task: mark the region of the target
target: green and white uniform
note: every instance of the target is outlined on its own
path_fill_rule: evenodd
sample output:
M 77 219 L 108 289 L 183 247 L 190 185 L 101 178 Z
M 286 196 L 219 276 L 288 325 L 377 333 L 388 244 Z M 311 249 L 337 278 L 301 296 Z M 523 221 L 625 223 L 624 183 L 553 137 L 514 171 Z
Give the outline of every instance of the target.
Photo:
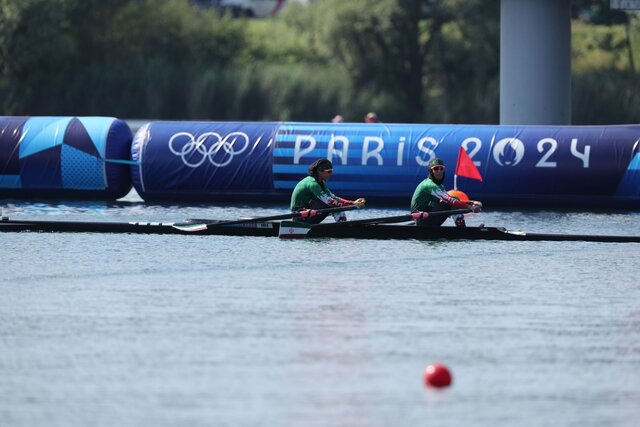
M 456 198 L 449 195 L 442 184 L 436 184 L 431 178 L 427 178 L 418 185 L 414 192 L 411 203 L 411 211 L 416 212 L 423 211 L 428 212 L 440 204 L 443 203 L 455 209 L 463 209 L 468 207 L 467 203 L 461 201 Z
M 451 209 L 463 209 L 468 208 L 468 204 L 448 194 L 443 185 L 435 183 L 430 177 L 425 179 L 419 184 L 414 192 L 411 203 L 411 212 L 430 212 L 441 211 Z M 424 226 L 439 226 L 447 219 L 445 215 L 440 217 L 433 217 L 417 221 L 417 225 Z
M 320 184 L 313 176 L 307 176 L 298 183 L 294 189 L 292 195 L 290 209 L 295 212 L 306 209 L 320 209 L 332 207 L 348 206 L 353 204 L 353 202 L 339 197 L 333 194 L 329 189 L 323 180 Z M 340 217 L 345 217 L 344 212 L 333 215 L 336 220 L 343 219 Z M 322 221 L 327 216 L 325 215 L 316 222 Z

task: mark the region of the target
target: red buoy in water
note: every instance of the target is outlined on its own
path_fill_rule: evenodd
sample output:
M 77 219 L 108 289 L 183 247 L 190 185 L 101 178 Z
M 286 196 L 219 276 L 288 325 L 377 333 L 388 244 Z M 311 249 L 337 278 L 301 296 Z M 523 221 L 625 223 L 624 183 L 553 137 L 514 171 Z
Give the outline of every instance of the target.
M 470 200 L 467 194 L 459 190 L 450 190 L 447 192 L 450 196 L 458 198 L 461 201 L 470 201 Z
M 443 364 L 438 363 L 427 366 L 424 375 L 424 380 L 426 385 L 438 388 L 445 387 L 449 386 L 452 381 L 452 376 L 448 368 Z

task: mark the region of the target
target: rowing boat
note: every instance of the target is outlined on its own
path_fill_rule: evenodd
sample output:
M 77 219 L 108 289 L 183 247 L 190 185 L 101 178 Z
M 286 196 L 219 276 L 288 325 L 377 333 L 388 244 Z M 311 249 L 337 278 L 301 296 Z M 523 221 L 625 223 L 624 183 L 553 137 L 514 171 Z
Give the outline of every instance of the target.
M 314 225 L 308 231 L 305 238 L 395 239 L 436 240 L 486 240 L 509 241 L 579 241 L 604 242 L 640 243 L 640 236 L 555 234 L 531 233 L 509 230 L 499 227 L 439 227 L 429 228 L 410 225 L 400 225 L 361 223 L 347 223 L 330 223 Z M 183 226 L 178 227 L 172 222 L 105 222 L 14 220 L 3 218 L 0 222 L 0 232 L 57 232 L 154 234 L 250 236 L 277 237 L 281 226 L 281 222 L 262 221 L 216 225 L 216 221 L 210 221 L 203 227 L 188 232 Z M 195 222 L 194 225 L 203 225 Z

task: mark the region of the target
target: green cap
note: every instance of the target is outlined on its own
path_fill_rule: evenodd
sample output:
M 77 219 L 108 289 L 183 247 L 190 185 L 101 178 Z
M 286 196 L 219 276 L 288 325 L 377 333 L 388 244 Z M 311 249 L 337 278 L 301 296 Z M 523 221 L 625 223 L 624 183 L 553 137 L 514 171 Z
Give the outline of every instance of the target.
M 429 169 L 433 168 L 435 166 L 440 165 L 444 165 L 444 162 L 439 158 L 434 158 L 429 161 L 428 166 Z

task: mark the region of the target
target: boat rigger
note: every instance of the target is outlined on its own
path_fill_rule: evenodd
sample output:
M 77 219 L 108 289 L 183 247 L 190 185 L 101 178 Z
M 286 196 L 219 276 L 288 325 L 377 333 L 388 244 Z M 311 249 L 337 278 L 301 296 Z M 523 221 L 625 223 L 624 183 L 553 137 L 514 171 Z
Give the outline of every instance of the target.
M 354 223 L 331 223 L 308 226 L 308 231 L 304 237 L 308 239 L 326 238 L 423 240 L 474 240 L 497 241 L 576 241 L 599 242 L 640 243 L 640 236 L 608 235 L 548 234 L 542 233 L 530 233 L 509 230 L 499 227 L 417 227 L 413 225 L 400 225 L 373 223 L 362 223 L 354 221 Z M 234 223 L 209 221 L 205 224 L 201 222 L 193 222 L 194 231 L 186 231 L 185 223 L 161 222 L 99 222 L 65 221 L 15 220 L 4 218 L 0 221 L 0 232 L 49 232 L 72 233 L 115 233 L 138 234 L 167 234 L 205 236 L 215 235 L 228 236 L 279 237 L 281 227 L 290 227 L 293 222 L 282 222 L 262 221 Z

